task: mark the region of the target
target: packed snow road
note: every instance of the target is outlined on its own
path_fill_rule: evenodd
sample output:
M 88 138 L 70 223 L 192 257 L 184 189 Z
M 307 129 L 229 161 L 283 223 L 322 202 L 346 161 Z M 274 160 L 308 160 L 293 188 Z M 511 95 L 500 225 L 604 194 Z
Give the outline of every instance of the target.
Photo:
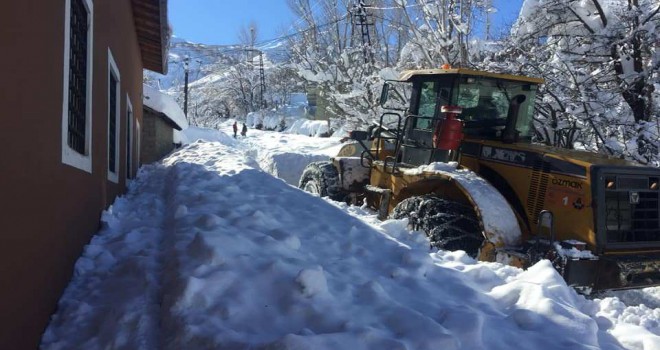
M 588 300 L 569 289 L 547 261 L 524 271 L 494 263 L 477 263 L 462 252 L 429 252 L 427 239 L 420 233 L 407 231 L 405 219 L 379 222 L 371 211 L 314 197 L 289 185 L 296 182 L 304 164 L 336 152 L 337 139 L 320 139 L 250 130 L 247 138 L 232 139 L 223 133 L 192 129 L 188 136 L 214 140 L 193 142 L 158 164 L 143 167 L 126 196 L 119 198 L 103 216 L 104 228 L 95 236 L 76 265 L 75 276 L 60 301 L 59 308 L 42 340 L 43 349 L 464 349 L 660 349 L 660 310 L 641 305 L 628 307 L 616 297 Z M 640 301 L 650 300 L 649 294 L 641 294 Z M 285 182 L 268 173 L 278 174 Z

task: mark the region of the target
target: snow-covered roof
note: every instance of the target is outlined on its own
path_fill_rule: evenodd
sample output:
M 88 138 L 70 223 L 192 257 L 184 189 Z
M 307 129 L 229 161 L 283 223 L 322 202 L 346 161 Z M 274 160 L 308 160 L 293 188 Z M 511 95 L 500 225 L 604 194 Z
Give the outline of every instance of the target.
M 143 84 L 143 92 L 144 94 L 143 105 L 155 111 L 160 113 L 172 123 L 179 127 L 179 130 L 185 129 L 189 126 L 185 115 L 183 111 L 172 97 L 159 91 L 152 87 Z

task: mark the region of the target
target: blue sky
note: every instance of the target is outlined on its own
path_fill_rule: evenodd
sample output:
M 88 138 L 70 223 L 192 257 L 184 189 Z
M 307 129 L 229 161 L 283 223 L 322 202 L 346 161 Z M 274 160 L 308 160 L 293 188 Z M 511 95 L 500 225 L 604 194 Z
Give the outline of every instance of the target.
M 259 29 L 258 41 L 263 41 L 280 36 L 284 33 L 293 31 L 291 24 L 294 20 L 285 0 L 169 0 L 169 18 L 174 30 L 174 34 L 189 41 L 208 44 L 234 44 L 239 42 L 238 37 L 239 28 L 248 26 L 251 20 L 256 22 Z M 506 23 L 510 23 L 515 19 L 523 0 L 493 0 L 494 7 L 499 8 L 493 19 L 496 33 L 497 26 Z

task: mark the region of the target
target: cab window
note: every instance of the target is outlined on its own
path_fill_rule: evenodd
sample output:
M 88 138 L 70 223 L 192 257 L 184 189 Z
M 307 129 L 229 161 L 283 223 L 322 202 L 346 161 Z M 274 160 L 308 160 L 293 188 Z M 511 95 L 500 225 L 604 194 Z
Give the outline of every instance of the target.
M 500 89 L 491 81 L 481 81 L 475 84 L 460 84 L 459 93 L 457 99 L 457 105 L 463 107 L 462 118 L 466 121 L 493 120 L 500 120 L 501 123 L 505 123 L 509 106 L 509 99 L 506 91 Z
M 531 127 L 536 85 L 520 82 L 498 80 L 485 78 L 463 77 L 459 83 L 458 92 L 455 98 L 457 105 L 463 107 L 461 119 L 465 121 L 466 134 L 484 137 L 497 137 L 506 125 L 511 99 L 519 95 L 526 96 L 525 102 L 520 106 L 516 128 L 521 138 L 530 138 L 533 131 Z
M 414 127 L 417 129 L 430 129 L 432 124 L 432 117 L 434 117 L 436 108 L 437 82 L 422 82 L 421 85 L 419 101 L 417 115 L 421 117 L 427 117 L 425 118 L 416 118 Z
M 433 81 L 420 82 L 421 85 L 419 89 L 419 101 L 416 115 L 425 118 L 416 118 L 413 126 L 415 129 L 430 130 L 433 128 L 435 121 L 433 118 L 437 116 L 441 106 L 450 104 L 453 79 L 441 77 Z

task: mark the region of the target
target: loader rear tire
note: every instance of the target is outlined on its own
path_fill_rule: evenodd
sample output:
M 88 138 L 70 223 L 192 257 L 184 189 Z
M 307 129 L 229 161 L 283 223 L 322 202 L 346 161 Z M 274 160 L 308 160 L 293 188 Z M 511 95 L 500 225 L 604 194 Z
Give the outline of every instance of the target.
M 484 238 L 479 220 L 473 208 L 464 204 L 430 195 L 422 195 L 408 198 L 399 203 L 389 217 L 395 219 L 409 218 L 409 227 L 415 230 L 423 230 L 429 238 L 431 247 L 447 250 L 463 250 L 473 258 L 477 257 Z
M 328 161 L 320 161 L 311 163 L 304 169 L 304 170 L 299 183 L 299 188 L 307 192 L 323 197 L 328 197 L 333 200 L 338 201 L 344 201 L 345 195 L 339 184 L 339 178 L 338 171 L 332 162 Z

